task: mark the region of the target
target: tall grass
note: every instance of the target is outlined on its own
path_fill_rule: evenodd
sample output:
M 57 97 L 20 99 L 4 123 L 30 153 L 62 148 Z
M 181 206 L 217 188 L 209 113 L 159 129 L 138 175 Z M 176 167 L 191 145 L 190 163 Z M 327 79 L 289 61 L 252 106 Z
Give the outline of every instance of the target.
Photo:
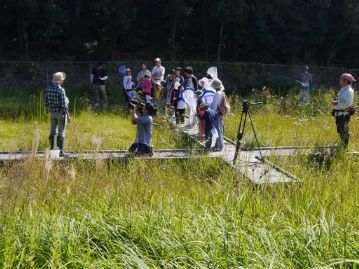
M 358 189 L 355 183 L 355 176 L 358 170 L 358 162 L 344 159 L 333 165 L 333 176 L 328 180 L 327 176 L 318 172 L 315 180 L 307 173 L 302 185 L 252 187 L 238 174 L 216 160 L 201 159 L 184 161 L 132 161 L 127 164 L 82 162 L 54 163 L 48 164 L 34 160 L 30 160 L 7 167 L 0 174 L 1 223 L 0 238 L 0 263 L 3 268 L 62 268 L 151 268 L 155 267 L 174 268 L 239 268 L 242 264 L 247 268 L 326 268 L 330 267 L 353 268 L 359 254 L 358 211 Z M 343 174 L 338 171 L 344 164 L 350 172 Z
M 0 170 L 0 268 L 240 268 L 244 266 L 248 268 L 359 268 L 359 188 L 357 183 L 359 164 L 358 158 L 339 153 L 323 162 L 310 155 L 296 158 L 277 158 L 273 160 L 292 172 L 303 180 L 302 184 L 253 186 L 236 171 L 217 159 L 161 160 L 130 160 L 126 163 L 81 160 L 64 162 L 42 161 L 30 158 L 24 161 L 4 165 Z M 330 109 L 325 100 L 330 99 L 330 94 L 313 101 L 323 106 L 297 107 L 294 95 L 282 99 L 261 93 L 257 98 L 267 98 L 264 106 L 251 108 L 258 134 L 265 145 L 309 145 L 335 142 L 337 137 L 333 120 L 326 114 Z M 91 111 L 84 109 L 74 118 L 67 131 L 66 147 L 73 149 L 123 149 L 128 147 L 134 137 L 136 127 L 131 125 L 126 114 L 120 111 Z M 48 123 L 37 118 L 31 119 L 18 116 L 11 120 L 0 120 L 0 149 L 7 150 L 47 148 Z M 188 147 L 188 141 L 171 132 L 166 123 L 157 118 L 155 123 L 154 136 L 155 147 Z M 235 139 L 240 108 L 238 98 L 238 108 L 234 115 L 226 118 L 225 134 Z M 358 143 L 356 116 L 351 121 L 352 134 L 350 147 L 356 148 Z M 249 144 L 251 139 L 249 130 L 246 139 Z M 38 104 L 40 99 L 36 99 L 34 109 Z

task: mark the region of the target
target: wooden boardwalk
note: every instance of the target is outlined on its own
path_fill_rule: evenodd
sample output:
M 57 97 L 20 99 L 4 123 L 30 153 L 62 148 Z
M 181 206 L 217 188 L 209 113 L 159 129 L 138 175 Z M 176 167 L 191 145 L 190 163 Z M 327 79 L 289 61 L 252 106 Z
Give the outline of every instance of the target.
M 143 156 L 140 157 L 132 156 L 126 151 L 117 151 L 113 150 L 101 151 L 89 151 L 77 152 L 71 151 L 67 153 L 66 157 L 59 157 L 59 152 L 58 150 L 42 152 L 32 153 L 34 152 L 15 152 L 11 153 L 7 152 L 0 152 L 0 162 L 12 161 L 21 160 L 32 158 L 43 160 L 47 160 L 48 159 L 61 161 L 62 160 L 72 160 L 76 159 L 81 160 L 126 160 L 130 158 L 135 158 L 168 159 L 180 159 L 202 157 L 203 150 L 174 149 L 159 149 L 155 150 L 153 156 L 149 157 Z M 211 157 L 216 157 L 214 156 L 208 156 Z
M 313 147 L 266 147 L 258 149 L 248 150 L 241 150 L 238 156 L 236 164 L 233 163 L 236 147 L 236 143 L 225 137 L 224 142 L 225 146 L 223 152 L 210 152 L 208 156 L 221 158 L 229 165 L 236 169 L 253 183 L 255 184 L 276 183 L 292 183 L 301 181 L 297 177 L 278 165 L 268 160 L 267 157 L 274 156 L 294 156 L 302 154 L 307 154 L 313 151 Z M 200 143 L 197 138 L 198 129 L 196 127 L 192 128 L 188 128 L 184 126 L 177 126 L 172 123 L 175 129 L 176 130 L 185 134 L 203 146 L 203 143 Z M 323 151 L 329 151 L 334 147 L 322 147 Z
M 178 126 L 170 121 L 175 131 L 188 136 L 199 144 L 202 149 L 158 149 L 154 150 L 154 155 L 150 157 L 143 156 L 139 157 L 131 156 L 128 151 L 120 150 L 94 151 L 82 151 L 80 152 L 70 151 L 66 157 L 59 157 L 59 150 L 33 153 L 34 152 L 0 152 L 0 163 L 10 162 L 32 158 L 43 160 L 52 160 L 56 161 L 71 160 L 127 160 L 130 158 L 139 158 L 144 159 L 148 158 L 155 159 L 183 159 L 203 157 L 214 158 L 219 158 L 225 161 L 229 165 L 236 169 L 253 183 L 257 184 L 272 183 L 289 183 L 301 181 L 297 177 L 274 163 L 267 159 L 271 156 L 294 156 L 313 152 L 313 147 L 268 147 L 250 150 L 241 150 L 238 156 L 236 164 L 233 163 L 236 148 L 236 144 L 227 138 L 225 138 L 225 146 L 223 151 L 219 152 L 208 152 L 203 149 L 204 145 L 198 141 L 197 136 L 198 131 L 197 128 L 187 128 L 183 126 Z M 322 150 L 330 152 L 333 147 L 322 147 Z M 352 152 L 348 154 L 359 154 L 356 152 Z

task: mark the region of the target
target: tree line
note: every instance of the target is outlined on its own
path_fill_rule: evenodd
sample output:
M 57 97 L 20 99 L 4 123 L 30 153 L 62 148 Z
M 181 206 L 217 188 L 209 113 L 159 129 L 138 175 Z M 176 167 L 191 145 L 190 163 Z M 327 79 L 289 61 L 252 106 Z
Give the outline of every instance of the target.
M 0 0 L 2 8 L 0 12 L 1 17 L 0 28 L 2 35 L 0 42 L 0 56 L 2 60 L 96 60 L 151 59 L 158 56 L 170 60 L 187 59 L 209 61 L 232 61 L 295 64 L 302 63 L 320 65 L 332 65 L 354 67 L 359 65 L 359 3 L 355 0 L 235 0 L 101 0 L 94 1 L 82 0 Z

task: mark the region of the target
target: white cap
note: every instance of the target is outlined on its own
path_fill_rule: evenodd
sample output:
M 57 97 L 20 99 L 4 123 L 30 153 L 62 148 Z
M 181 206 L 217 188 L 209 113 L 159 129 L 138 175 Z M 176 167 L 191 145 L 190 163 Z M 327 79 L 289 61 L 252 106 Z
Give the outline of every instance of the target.
M 161 59 L 159 58 L 155 58 L 154 62 L 161 62 Z

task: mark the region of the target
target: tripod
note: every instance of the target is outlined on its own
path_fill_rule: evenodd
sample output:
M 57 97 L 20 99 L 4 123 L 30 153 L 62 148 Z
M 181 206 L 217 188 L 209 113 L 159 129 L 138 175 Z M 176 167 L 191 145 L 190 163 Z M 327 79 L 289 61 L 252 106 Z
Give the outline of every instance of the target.
M 257 136 L 252 119 L 249 111 L 250 105 L 256 105 L 263 104 L 263 102 L 250 103 L 249 101 L 245 100 L 243 102 L 243 106 L 240 118 L 240 121 L 237 136 L 236 148 L 234 157 L 233 162 L 233 164 L 235 164 L 238 157 L 239 152 L 244 134 L 247 119 L 247 115 L 248 116 L 252 129 L 255 139 L 261 158 L 263 158 L 262 153 L 261 153 Z

